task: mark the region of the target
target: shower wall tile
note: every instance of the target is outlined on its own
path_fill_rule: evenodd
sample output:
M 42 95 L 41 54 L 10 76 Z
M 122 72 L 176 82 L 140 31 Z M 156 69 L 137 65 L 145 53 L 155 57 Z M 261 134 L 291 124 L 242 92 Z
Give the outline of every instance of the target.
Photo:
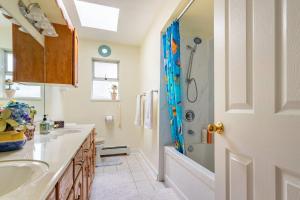
M 186 149 L 191 144 L 193 148 L 192 152 L 187 151 L 188 156 L 197 162 L 213 171 L 214 161 L 213 152 L 214 150 L 213 145 L 201 144 L 201 133 L 202 129 L 206 128 L 208 124 L 214 121 L 213 89 L 214 87 L 213 72 L 213 40 L 203 39 L 201 44 L 197 46 L 197 49 L 194 55 L 191 77 L 195 77 L 198 88 L 198 100 L 194 103 L 187 102 L 187 93 L 186 74 L 190 57 L 191 50 L 186 48 L 187 45 L 194 46 L 193 37 L 201 37 L 201 35 L 194 35 L 185 33 L 181 33 L 181 56 L 182 74 L 181 79 L 182 91 L 183 113 L 188 110 L 192 110 L 195 114 L 195 118 L 193 122 L 188 122 L 183 119 L 183 127 Z M 190 85 L 190 95 L 192 98 L 195 94 L 195 89 L 193 84 Z M 187 130 L 192 129 L 195 133 L 192 135 L 187 134 Z

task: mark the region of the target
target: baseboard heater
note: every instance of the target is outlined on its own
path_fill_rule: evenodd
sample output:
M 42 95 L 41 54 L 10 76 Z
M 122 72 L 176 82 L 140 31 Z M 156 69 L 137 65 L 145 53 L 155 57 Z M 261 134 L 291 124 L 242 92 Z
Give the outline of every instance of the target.
M 105 147 L 101 148 L 99 152 L 101 157 L 105 156 L 122 155 L 126 155 L 130 153 L 129 147 L 125 146 L 115 146 L 113 147 Z

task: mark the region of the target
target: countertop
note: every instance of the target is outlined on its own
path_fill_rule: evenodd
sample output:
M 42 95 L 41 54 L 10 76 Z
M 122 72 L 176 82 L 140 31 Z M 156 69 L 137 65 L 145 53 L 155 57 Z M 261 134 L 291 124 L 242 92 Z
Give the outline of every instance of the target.
M 90 124 L 83 125 L 78 125 L 66 126 L 64 130 L 68 129 L 70 133 L 60 134 L 55 134 L 55 132 L 50 133 L 46 135 L 41 135 L 35 132 L 34 140 L 28 141 L 22 149 L 16 151 L 6 152 L 0 153 L 0 161 L 13 160 L 36 160 L 46 162 L 49 166 L 47 173 L 34 182 L 31 182 L 25 185 L 20 187 L 16 190 L 3 196 L 0 196 L 0 200 L 19 200 L 17 199 L 26 200 L 41 200 L 45 199 L 55 186 L 57 182 L 63 173 L 81 145 L 95 126 L 96 125 Z

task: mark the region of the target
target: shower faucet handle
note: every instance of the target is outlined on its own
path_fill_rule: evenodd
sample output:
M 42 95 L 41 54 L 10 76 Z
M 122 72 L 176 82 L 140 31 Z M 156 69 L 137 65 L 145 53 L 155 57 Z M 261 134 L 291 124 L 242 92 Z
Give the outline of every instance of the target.
M 207 128 L 208 132 L 210 133 L 214 133 L 223 134 L 224 132 L 224 126 L 222 122 L 217 122 L 213 124 L 209 124 Z

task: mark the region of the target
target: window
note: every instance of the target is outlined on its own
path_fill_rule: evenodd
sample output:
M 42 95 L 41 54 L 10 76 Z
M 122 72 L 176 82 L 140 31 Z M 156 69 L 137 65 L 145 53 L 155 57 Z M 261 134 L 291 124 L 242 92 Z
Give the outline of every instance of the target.
M 87 27 L 100 29 L 117 32 L 118 26 L 119 12 L 119 8 L 116 8 L 102 5 L 95 3 L 91 3 L 83 1 L 75 0 L 75 4 L 81 24 L 83 27 Z
M 14 83 L 11 87 L 16 90 L 15 97 L 16 98 L 41 98 L 41 86 L 37 85 L 27 85 L 16 83 Z M 13 56 L 12 52 L 8 51 L 4 51 L 4 79 L 6 80 L 10 79 L 11 81 L 13 78 Z M 9 86 L 4 84 L 4 88 L 1 89 L 7 89 L 8 87 Z M 2 94 L 3 98 L 4 97 L 6 96 Z
M 107 61 L 97 60 L 93 60 L 93 70 L 92 91 L 92 100 L 119 100 L 118 87 L 119 89 L 119 62 Z

